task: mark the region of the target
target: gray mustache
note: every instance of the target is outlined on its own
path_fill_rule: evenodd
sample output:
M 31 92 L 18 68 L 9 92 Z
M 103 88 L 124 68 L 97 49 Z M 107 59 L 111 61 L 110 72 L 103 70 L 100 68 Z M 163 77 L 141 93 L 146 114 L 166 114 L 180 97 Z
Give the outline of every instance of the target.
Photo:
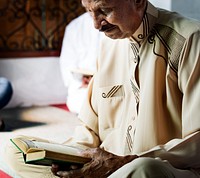
M 108 24 L 103 26 L 102 26 L 100 30 L 98 31 L 103 32 L 109 29 L 114 27 L 114 25 Z

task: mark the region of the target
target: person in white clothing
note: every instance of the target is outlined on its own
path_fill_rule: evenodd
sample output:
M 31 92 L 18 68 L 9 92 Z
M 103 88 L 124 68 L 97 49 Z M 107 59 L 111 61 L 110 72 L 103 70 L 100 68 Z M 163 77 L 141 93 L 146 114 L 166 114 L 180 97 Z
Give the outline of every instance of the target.
M 64 83 L 68 90 L 68 94 L 66 103 L 70 111 L 75 113 L 79 113 L 82 103 L 86 94 L 87 89 L 87 85 L 92 75 L 96 70 L 96 60 L 98 51 L 97 50 L 99 45 L 100 39 L 103 34 L 97 30 L 93 28 L 93 21 L 90 15 L 86 12 L 70 22 L 66 27 L 64 36 L 60 58 L 60 64 L 61 72 Z M 83 71 L 84 74 L 80 73 L 80 70 Z

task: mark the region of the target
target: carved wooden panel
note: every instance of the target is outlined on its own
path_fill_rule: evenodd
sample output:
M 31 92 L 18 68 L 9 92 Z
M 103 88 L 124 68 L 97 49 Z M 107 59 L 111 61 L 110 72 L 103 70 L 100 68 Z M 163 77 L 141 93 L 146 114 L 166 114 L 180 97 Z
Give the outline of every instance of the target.
M 80 0 L 1 0 L 0 5 L 0 58 L 11 57 L 17 57 L 40 56 L 58 56 L 60 52 L 65 26 L 73 19 L 81 14 L 85 11 L 81 5 Z

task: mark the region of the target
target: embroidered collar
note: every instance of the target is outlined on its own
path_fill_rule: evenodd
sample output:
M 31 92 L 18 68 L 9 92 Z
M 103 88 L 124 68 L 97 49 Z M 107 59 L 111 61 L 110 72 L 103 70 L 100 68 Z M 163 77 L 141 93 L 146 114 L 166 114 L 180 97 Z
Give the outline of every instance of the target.
M 142 42 L 149 33 L 153 27 L 156 22 L 156 20 L 158 16 L 158 10 L 149 2 L 148 1 L 147 8 L 147 9 L 144 16 L 142 21 L 139 27 L 136 31 L 129 39 L 131 42 L 132 43 L 136 44 L 140 46 Z

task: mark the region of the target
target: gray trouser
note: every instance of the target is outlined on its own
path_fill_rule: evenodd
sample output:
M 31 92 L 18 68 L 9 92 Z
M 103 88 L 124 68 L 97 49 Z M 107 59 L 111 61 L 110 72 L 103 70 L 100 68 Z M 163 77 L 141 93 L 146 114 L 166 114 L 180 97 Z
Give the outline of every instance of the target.
M 174 168 L 173 166 L 166 161 L 163 161 L 159 159 L 149 158 L 138 158 L 122 167 L 112 174 L 109 178 L 200 178 L 200 175 L 195 172 L 196 171 L 187 170 L 183 170 Z

